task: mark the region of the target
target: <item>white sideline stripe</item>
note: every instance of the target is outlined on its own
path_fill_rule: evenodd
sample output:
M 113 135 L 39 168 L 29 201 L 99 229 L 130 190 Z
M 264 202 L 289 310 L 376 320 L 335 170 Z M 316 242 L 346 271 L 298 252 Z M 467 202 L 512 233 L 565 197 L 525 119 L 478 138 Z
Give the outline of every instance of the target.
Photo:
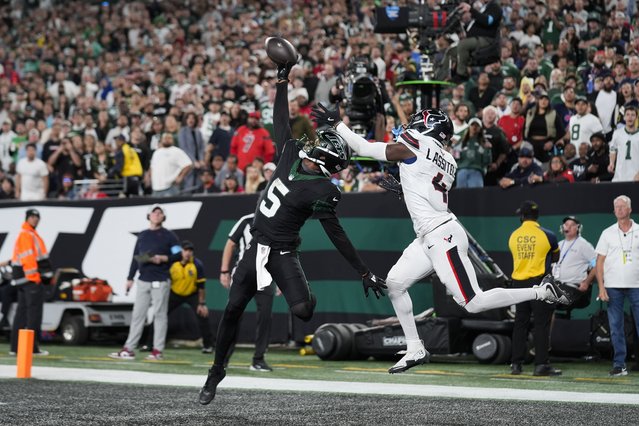
M 366 383 L 335 381 L 276 379 L 256 377 L 244 377 L 228 376 L 218 387 L 237 389 L 259 389 L 283 391 L 364 394 L 375 394 L 401 396 L 443 397 L 473 399 L 508 400 L 591 403 L 639 405 L 639 395 L 620 393 L 587 393 L 559 391 L 512 389 L 404 384 L 380 383 Z M 204 375 L 169 374 L 132 371 L 65 368 L 53 367 L 32 367 L 32 377 L 35 379 L 61 381 L 77 381 L 170 386 L 180 386 L 200 388 L 206 379 Z M 17 368 L 13 365 L 0 365 L 0 378 L 15 378 Z

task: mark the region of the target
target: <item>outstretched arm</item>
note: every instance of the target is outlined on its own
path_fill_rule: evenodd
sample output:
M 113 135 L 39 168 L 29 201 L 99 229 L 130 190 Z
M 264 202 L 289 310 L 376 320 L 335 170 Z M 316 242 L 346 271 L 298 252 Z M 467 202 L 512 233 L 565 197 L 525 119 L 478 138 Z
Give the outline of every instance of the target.
M 293 138 L 289 122 L 288 93 L 288 80 L 281 80 L 276 83 L 276 95 L 274 105 L 273 128 L 274 126 L 274 138 L 278 153 L 281 154 L 285 142 Z
M 329 110 L 320 103 L 312 109 L 312 115 L 318 125 L 329 125 L 335 128 L 338 133 L 343 137 L 351 149 L 361 155 L 373 158 L 382 161 L 399 161 L 414 157 L 416 156 L 409 148 L 402 144 L 395 143 L 369 142 L 365 139 L 354 132 L 345 124 L 341 120 L 339 113 L 339 109 L 333 110 Z
M 382 290 L 387 288 L 384 280 L 374 275 L 363 262 L 342 227 L 337 217 L 335 216 L 329 218 L 319 219 L 328 237 L 340 253 L 362 277 L 365 294 L 368 298 L 368 292 L 371 288 L 377 298 L 384 294 Z
M 369 268 L 364 264 L 356 250 L 349 239 L 336 216 L 319 220 L 325 232 L 333 244 L 340 253 L 358 273 L 362 276 L 366 275 L 369 271 Z

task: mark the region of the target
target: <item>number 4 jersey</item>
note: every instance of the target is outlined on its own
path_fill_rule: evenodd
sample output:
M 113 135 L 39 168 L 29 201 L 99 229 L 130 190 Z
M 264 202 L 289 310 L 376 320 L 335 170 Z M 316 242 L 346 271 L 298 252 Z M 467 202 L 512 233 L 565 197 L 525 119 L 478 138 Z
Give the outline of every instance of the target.
M 271 180 L 263 192 L 258 202 L 253 228 L 258 242 L 269 246 L 274 249 L 295 249 L 300 243 L 299 231 L 308 218 L 318 219 L 329 218 L 335 216 L 335 208 L 341 197 L 339 189 L 327 178 L 323 175 L 312 175 L 301 171 L 301 160 L 298 155 L 299 150 L 296 140 L 292 139 L 286 142 L 279 162 Z
M 457 165 L 452 155 L 448 152 L 434 139 L 427 137 L 427 141 L 422 140 L 418 141 L 409 139 L 399 138 L 397 142 L 404 143 L 417 157 L 400 162 L 400 175 L 404 196 L 408 211 L 412 219 L 415 232 L 418 236 L 424 235 L 448 220 L 455 218 L 454 214 L 448 211 L 448 193 L 455 180 Z
M 639 131 L 632 133 L 628 133 L 625 127 L 616 130 L 613 135 L 610 145 L 610 152 L 616 152 L 616 159 L 614 176 L 612 182 L 633 181 L 636 174 L 639 173 Z

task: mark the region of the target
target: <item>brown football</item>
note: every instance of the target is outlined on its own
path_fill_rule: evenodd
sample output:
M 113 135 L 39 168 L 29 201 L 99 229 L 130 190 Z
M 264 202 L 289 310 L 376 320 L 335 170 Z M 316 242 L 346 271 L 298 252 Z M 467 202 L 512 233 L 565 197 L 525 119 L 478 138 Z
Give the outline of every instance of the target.
M 294 46 L 287 40 L 281 37 L 268 37 L 265 42 L 265 49 L 268 57 L 274 62 L 279 65 L 290 63 L 296 63 L 298 58 L 298 53 Z

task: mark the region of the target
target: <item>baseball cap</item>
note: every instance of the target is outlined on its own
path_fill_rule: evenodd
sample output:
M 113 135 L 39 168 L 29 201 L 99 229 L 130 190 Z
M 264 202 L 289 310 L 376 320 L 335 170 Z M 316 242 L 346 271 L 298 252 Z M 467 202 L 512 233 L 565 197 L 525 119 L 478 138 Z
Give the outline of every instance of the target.
M 260 119 L 261 117 L 261 113 L 258 111 L 253 111 L 248 114 L 248 117 L 253 118 Z
M 3 124 L 7 124 L 12 125 L 12 120 L 9 118 L 5 118 L 5 121 L 4 119 Z
M 562 223 L 562 224 L 569 220 L 573 221 L 574 222 L 578 225 L 582 223 L 576 218 L 578 217 L 571 215 L 563 218 Z
M 577 96 L 575 99 L 575 103 L 581 102 L 588 103 L 588 101 L 586 97 L 582 96 Z
M 479 118 L 475 117 L 473 117 L 469 122 L 469 126 L 473 124 L 477 124 L 478 126 L 482 127 L 482 122 Z
M 269 162 L 265 164 L 264 165 L 262 169 L 265 170 L 275 171 L 276 167 L 276 166 L 273 162 Z
M 192 242 L 188 240 L 184 240 L 181 242 L 181 246 L 183 249 L 190 250 L 194 250 L 194 246 Z
M 27 219 L 32 216 L 35 216 L 40 217 L 40 214 L 38 210 L 34 208 L 33 208 L 26 210 L 26 219 Z
M 298 98 L 298 97 L 302 97 L 307 100 L 309 99 L 309 95 L 307 89 L 303 87 L 299 87 L 299 88 L 294 89 L 290 92 L 289 96 L 289 100 L 294 100 Z
M 157 209 L 159 209 L 162 213 L 162 214 L 166 215 L 164 208 L 159 204 L 155 203 L 157 204 L 154 204 L 149 208 L 147 213 L 150 214 L 156 210 Z
M 521 148 L 520 149 L 518 155 L 520 157 L 526 157 L 531 158 L 535 155 L 534 154 L 532 150 L 528 148 L 523 147 Z
M 526 200 L 521 203 L 520 207 L 516 210 L 516 214 L 521 215 L 525 217 L 538 217 L 539 213 L 539 206 L 534 201 Z

